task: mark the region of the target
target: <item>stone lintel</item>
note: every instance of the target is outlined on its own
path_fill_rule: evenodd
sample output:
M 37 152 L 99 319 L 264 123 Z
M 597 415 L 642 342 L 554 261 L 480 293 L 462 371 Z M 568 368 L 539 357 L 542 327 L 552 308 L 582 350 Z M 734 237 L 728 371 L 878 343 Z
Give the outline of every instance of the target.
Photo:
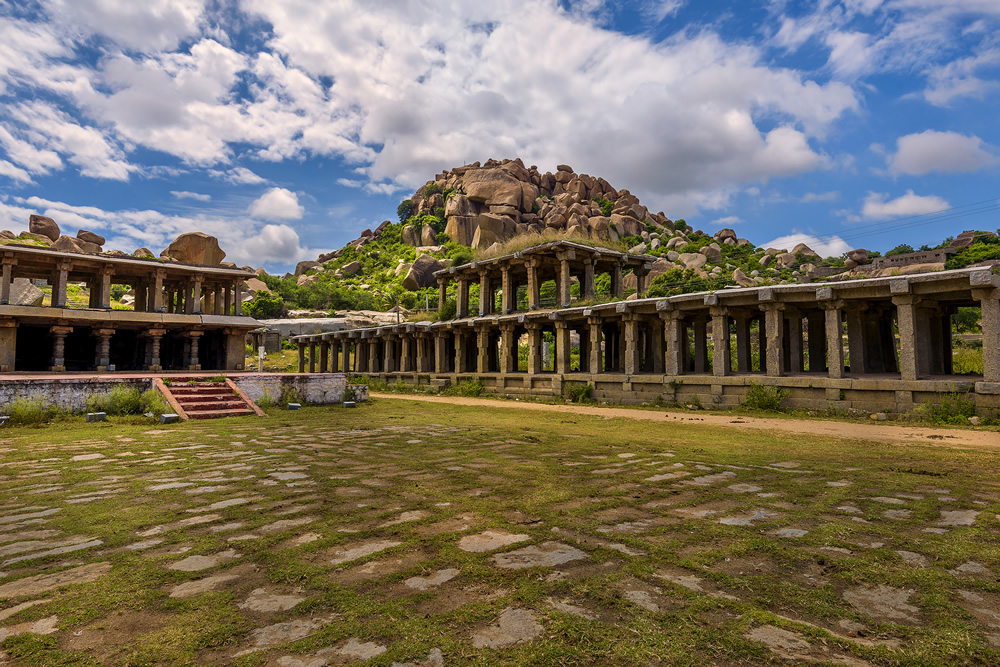
M 761 288 L 758 292 L 758 302 L 772 302 L 776 300 L 776 296 L 773 288 L 767 287 Z
M 589 308 L 585 308 L 583 312 L 584 317 L 591 317 L 593 314 L 593 309 Z
M 670 301 L 663 299 L 665 300 L 660 300 L 656 302 L 656 311 L 668 311 L 673 310 L 673 306 Z
M 719 299 L 717 294 L 709 294 L 704 296 L 703 304 L 709 306 L 713 306 L 718 304 L 718 299 Z
M 833 288 L 829 287 L 824 287 L 816 289 L 816 300 L 830 300 L 834 298 L 834 293 Z
M 906 294 L 910 292 L 910 283 L 908 278 L 902 277 L 889 279 L 890 294 Z
M 970 286 L 992 286 L 994 283 L 994 277 L 991 268 L 983 268 L 970 272 L 969 277 Z
M 621 302 L 615 305 L 615 313 L 624 313 L 628 311 L 628 306 L 626 302 Z

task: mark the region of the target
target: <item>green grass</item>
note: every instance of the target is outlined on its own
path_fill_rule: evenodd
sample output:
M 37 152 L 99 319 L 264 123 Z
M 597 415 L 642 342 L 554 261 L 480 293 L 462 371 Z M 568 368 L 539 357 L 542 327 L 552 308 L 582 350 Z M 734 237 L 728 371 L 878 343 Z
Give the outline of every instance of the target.
M 780 660 L 744 634 L 761 625 L 776 625 L 831 653 L 877 664 L 996 664 L 1000 655 L 986 640 L 991 631 L 965 611 L 959 589 L 997 601 L 1000 566 L 998 459 L 993 451 L 832 439 L 675 423 L 656 424 L 573 414 L 528 412 L 503 405 L 488 409 L 377 399 L 353 409 L 305 406 L 301 411 L 153 428 L 149 424 L 61 422 L 55 428 L 5 428 L 0 447 L 0 518 L 19 512 L 17 506 L 60 507 L 60 511 L 23 530 L 52 530 L 104 540 L 99 548 L 4 565 L 0 586 L 18 578 L 65 568 L 67 563 L 111 562 L 110 575 L 41 595 L 42 602 L 3 621 L 5 627 L 58 615 L 58 633 L 49 636 L 17 635 L 0 644 L 15 664 L 271 664 L 286 655 L 306 656 L 354 637 L 388 647 L 371 665 L 423 660 L 432 648 L 440 648 L 448 664 L 758 664 Z M 460 551 L 458 538 L 485 530 L 528 534 L 529 540 L 501 551 L 553 540 L 582 549 L 589 559 L 557 568 L 499 569 L 488 554 Z M 842 597 L 852 587 L 879 584 L 915 591 L 909 601 L 921 610 L 917 624 L 866 617 Z M 537 640 L 501 649 L 474 649 L 469 638 L 509 607 L 534 610 L 545 631 Z M 262 653 L 234 659 L 253 629 L 270 623 L 327 616 L 336 618 L 309 636 Z M 256 587 L 307 597 L 293 610 L 257 616 L 238 607 Z M 182 600 L 168 596 L 176 584 L 231 571 L 240 575 L 233 585 Z M 330 565 L 331 551 L 376 539 L 400 541 L 396 548 L 338 566 Z M 166 568 L 192 554 L 212 554 L 235 548 L 240 558 L 194 574 Z M 460 577 L 431 592 L 408 591 L 402 581 L 444 568 L 459 568 Z M 947 510 L 979 510 L 977 523 L 938 534 L 922 532 Z M 730 594 L 731 599 L 693 591 L 661 578 L 664 573 L 699 577 L 704 590 Z M 760 509 L 777 514 L 749 527 L 717 522 Z M 566 599 L 600 617 L 593 621 L 553 609 L 549 599 Z M 627 599 L 628 590 L 649 590 L 661 609 L 648 612 Z M 838 623 L 845 619 L 863 624 L 872 646 L 852 641 Z M 982 563 L 992 576 L 954 576 L 947 571 L 969 561 Z M 311 522 L 271 533 L 260 529 L 278 520 L 311 517 Z M 906 564 L 896 550 L 918 552 L 929 559 L 924 569 Z M 769 533 L 784 526 L 809 530 L 801 539 L 778 538 Z M 225 498 L 253 498 L 244 504 L 192 513 Z M 115 491 L 90 502 L 66 503 L 74 496 L 103 489 Z M 471 515 L 469 530 L 442 530 L 441 523 Z M 206 524 L 179 527 L 176 522 L 209 513 L 220 515 Z M 412 521 L 381 527 L 407 510 L 427 513 Z M 734 484 L 754 484 L 769 498 L 727 489 Z M 700 520 L 677 512 L 708 507 L 719 512 Z M 686 480 L 733 472 L 703 486 L 683 485 Z M 145 551 L 124 549 L 143 539 L 163 540 Z M 288 539 L 309 532 L 318 539 L 289 548 Z M 887 519 L 885 510 L 909 509 L 906 518 Z M 306 476 L 283 481 L 271 474 L 283 470 Z M 902 497 L 902 505 L 880 504 L 874 497 Z M 94 453 L 106 458 L 73 462 L 70 457 Z M 648 480 L 675 471 L 689 473 L 676 479 Z M 84 639 L 115 637 L 95 648 Z M 225 486 L 225 490 L 188 493 L 204 486 Z M 0 600 L 4 609 L 29 598 Z M 211 528 L 234 523 L 243 525 L 216 533 Z M 614 545 L 622 545 L 640 555 L 626 556 Z M 848 556 L 823 547 L 852 550 Z

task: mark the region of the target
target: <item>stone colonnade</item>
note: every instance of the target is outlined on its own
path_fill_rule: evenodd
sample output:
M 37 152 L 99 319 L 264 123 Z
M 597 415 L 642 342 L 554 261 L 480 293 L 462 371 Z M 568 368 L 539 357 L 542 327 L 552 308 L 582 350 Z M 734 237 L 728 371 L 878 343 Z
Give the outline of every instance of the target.
M 664 385 L 688 383 L 718 387 L 752 383 L 825 389 L 825 397 L 835 404 L 849 388 L 868 387 L 900 404 L 911 403 L 914 390 L 952 391 L 963 382 L 978 394 L 1000 397 L 1000 278 L 987 269 L 965 269 L 923 275 L 821 284 L 732 289 L 713 293 L 686 294 L 664 299 L 641 299 L 594 306 L 467 318 L 435 323 L 414 323 L 297 337 L 301 371 L 330 370 L 381 375 L 408 374 L 453 381 L 463 375 L 496 376 L 498 388 L 509 387 L 515 378 L 552 378 L 548 388 L 555 394 L 563 381 L 580 381 L 606 386 L 619 381 L 626 390 L 636 381 Z M 981 308 L 984 371 L 980 378 L 953 375 L 951 315 L 962 305 Z

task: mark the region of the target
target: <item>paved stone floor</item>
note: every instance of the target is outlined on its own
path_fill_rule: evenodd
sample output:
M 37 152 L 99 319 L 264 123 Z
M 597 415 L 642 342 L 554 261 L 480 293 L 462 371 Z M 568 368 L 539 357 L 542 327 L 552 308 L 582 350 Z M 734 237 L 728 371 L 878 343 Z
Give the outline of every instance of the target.
M 431 665 L 538 661 L 542 664 L 752 663 L 784 660 L 859 665 L 904 663 L 908 644 L 927 642 L 945 617 L 982 657 L 1000 645 L 1000 588 L 997 584 L 997 496 L 993 487 L 952 488 L 947 476 L 909 475 L 893 488 L 877 486 L 863 467 L 672 444 L 676 437 L 622 443 L 589 436 L 586 423 L 566 426 L 562 432 L 523 426 L 513 433 L 479 425 L 371 423 L 344 428 L 330 408 L 328 418 L 242 420 L 168 428 L 96 426 L 69 442 L 45 444 L 37 432 L 0 439 L 0 662 L 31 664 L 26 647 L 101 664 L 271 664 L 292 667 L 356 663 Z M 952 545 L 981 540 L 981 558 Z M 613 648 L 617 642 L 633 644 L 630 652 Z M 933 596 L 920 582 L 934 580 Z

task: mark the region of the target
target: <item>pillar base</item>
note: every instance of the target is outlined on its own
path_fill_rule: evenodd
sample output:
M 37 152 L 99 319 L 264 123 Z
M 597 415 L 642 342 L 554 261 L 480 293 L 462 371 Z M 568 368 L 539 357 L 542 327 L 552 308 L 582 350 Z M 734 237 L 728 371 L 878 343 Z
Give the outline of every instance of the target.
M 192 371 L 199 371 L 202 369 L 201 368 L 200 364 L 192 364 L 187 367 L 187 370 Z
M 106 365 L 98 365 L 95 370 L 99 372 L 104 372 L 108 371 L 108 366 Z
M 158 365 L 152 365 L 148 366 L 147 370 L 154 372 L 160 372 L 163 370 L 162 366 Z
M 64 372 L 67 368 L 63 365 L 54 365 L 49 367 L 50 372 L 51 371 L 60 372 Z

